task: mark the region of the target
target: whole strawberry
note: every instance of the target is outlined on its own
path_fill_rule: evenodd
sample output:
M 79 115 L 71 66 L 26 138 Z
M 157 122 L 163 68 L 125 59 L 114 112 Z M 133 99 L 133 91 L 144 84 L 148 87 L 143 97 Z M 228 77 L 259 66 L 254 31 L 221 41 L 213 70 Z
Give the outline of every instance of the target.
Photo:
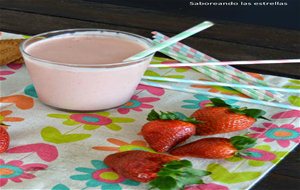
M 142 151 L 136 150 L 132 150 L 134 151 L 129 151 L 112 154 L 108 156 L 104 159 L 104 163 L 114 170 L 118 174 L 126 178 L 140 182 L 150 182 L 151 189 L 171 190 L 178 189 L 182 189 L 186 185 L 203 183 L 200 178 L 210 174 L 210 172 L 199 170 L 193 169 L 190 161 L 186 160 L 178 160 L 178 158 L 171 155 L 161 154 Z
M 126 178 L 141 182 L 148 182 L 152 180 L 157 177 L 157 173 L 163 166 L 163 165 L 173 160 L 178 160 L 178 158 L 170 155 L 162 154 L 157 154 L 144 151 L 134 150 L 136 151 L 129 151 L 117 153 L 108 156 L 104 159 L 104 163 L 110 167 L 119 174 Z
M 0 127 L 0 153 L 1 153 L 5 152 L 8 148 L 9 146 L 10 138 L 8 132 L 2 127 Z
M 256 139 L 251 138 L 244 136 L 234 136 L 229 139 L 227 138 L 218 138 L 220 137 L 207 138 L 201 139 L 190 143 L 177 148 L 176 148 L 170 152 L 172 155 L 181 156 L 186 156 L 202 158 L 215 159 L 223 159 L 232 157 L 236 155 L 247 155 L 247 153 L 246 149 L 253 147 L 256 143 Z
M 257 109 L 239 108 L 234 108 L 227 104 L 222 100 L 217 98 L 213 98 L 209 100 L 215 105 L 211 107 L 207 107 L 198 110 L 194 112 L 191 116 L 195 118 L 199 121 L 202 121 L 197 124 L 196 131 L 196 135 L 210 135 L 230 132 L 242 130 L 247 128 L 251 126 L 255 123 L 257 118 L 261 118 L 265 119 L 267 118 L 262 117 L 266 112 L 262 110 Z
M 148 143 L 151 148 L 158 152 L 166 152 L 179 143 L 183 142 L 191 136 L 195 134 L 196 131 L 194 123 L 198 122 L 194 119 L 186 117 L 182 118 L 178 115 L 174 113 L 168 112 L 161 112 L 160 114 L 153 110 L 149 114 L 147 120 L 150 121 L 143 126 L 141 131 L 144 138 Z

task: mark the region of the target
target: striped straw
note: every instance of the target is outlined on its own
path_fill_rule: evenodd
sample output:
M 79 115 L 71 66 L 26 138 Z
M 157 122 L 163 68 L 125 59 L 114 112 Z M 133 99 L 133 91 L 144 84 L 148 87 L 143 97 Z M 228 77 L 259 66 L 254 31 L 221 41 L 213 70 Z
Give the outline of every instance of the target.
M 164 48 L 173 44 L 188 37 L 197 33 L 210 27 L 214 25 L 212 22 L 208 21 L 205 21 L 195 26 L 176 35 L 163 42 L 151 47 L 151 48 L 145 50 L 133 56 L 128 58 L 125 60 L 123 61 L 133 61 L 139 59 L 140 59 L 149 55 Z
M 253 84 L 240 79 L 236 76 L 234 76 L 228 75 L 227 71 L 229 71 L 231 75 L 232 74 L 237 73 L 235 72 L 239 71 L 239 73 L 244 73 L 236 69 L 234 69 L 238 71 L 229 70 L 223 66 L 215 66 L 222 72 L 217 72 L 211 69 L 212 66 L 203 66 L 205 67 L 197 68 L 193 67 L 194 69 L 203 73 L 214 79 L 222 82 L 226 82 L 226 80 L 227 80 L 233 83 L 252 84 Z M 235 89 L 255 99 L 261 99 L 269 101 L 276 100 L 280 102 L 286 101 L 282 97 L 283 95 L 279 96 L 276 96 L 270 92 L 265 90 L 252 90 L 250 89 L 248 90 L 236 88 Z M 199 57 L 193 57 L 196 59 L 190 58 L 192 57 L 188 55 L 184 55 L 184 53 L 181 53 L 187 51 L 187 48 L 184 48 L 184 51 L 177 51 L 180 49 L 178 43 L 170 47 L 168 47 L 160 51 L 164 53 L 169 56 L 182 62 L 187 62 L 185 61 L 194 62 L 198 62 L 194 60 L 197 59 L 202 59 L 198 56 Z M 157 43 L 158 38 L 157 40 L 156 38 L 153 43 Z M 165 39 L 169 38 L 166 36 L 164 36 L 164 40 Z M 205 55 L 204 57 L 209 57 Z M 194 52 L 197 50 L 193 50 Z
M 210 66 L 211 69 L 218 70 L 218 71 L 227 73 L 238 77 L 242 80 L 248 81 L 248 84 L 258 84 L 266 86 L 272 86 L 272 84 L 268 84 L 268 83 L 262 80 L 255 78 L 252 76 L 233 67 L 229 66 L 222 67 L 216 66 Z M 172 46 L 174 51 L 176 52 L 180 52 L 187 57 L 192 58 L 197 61 L 206 61 L 217 62 L 219 61 L 215 59 L 207 55 L 206 55 L 199 51 L 190 47 L 179 42 Z M 168 37 L 160 33 L 156 32 L 152 32 L 154 35 L 154 42 L 160 42 L 168 39 Z M 284 96 L 280 94 L 275 92 L 271 92 L 276 95 L 281 97 Z
M 295 63 L 300 63 L 300 59 L 283 59 L 281 60 L 264 60 L 238 61 L 231 61 L 213 62 L 208 62 L 190 63 L 191 62 L 184 63 L 182 62 L 178 63 L 160 64 L 152 64 L 147 67 L 182 67 L 191 66 L 195 67 L 200 66 L 209 66 L 216 65 L 220 66 L 233 65 L 242 65 L 261 64 L 276 64 Z
M 195 89 L 178 87 L 173 85 L 159 84 L 154 82 L 142 81 L 139 83 L 146 85 L 157 87 L 159 87 L 167 89 L 179 91 L 193 93 L 199 94 L 216 97 L 228 99 L 231 99 L 245 102 L 250 103 L 256 104 L 269 106 L 274 107 L 284 108 L 285 109 L 300 110 L 300 108 L 295 106 L 292 106 L 288 104 L 277 103 L 264 101 L 260 100 L 257 100 L 246 98 L 221 94 L 208 92 L 206 91 Z
M 300 90 L 296 89 L 281 88 L 275 87 L 258 86 L 250 85 L 237 84 L 227 83 L 216 82 L 206 81 L 195 80 L 179 79 L 163 77 L 144 76 L 141 78 L 147 80 L 163 81 L 180 83 L 193 84 L 205 85 L 210 86 L 226 86 L 230 87 L 247 88 L 260 89 L 269 90 L 273 90 L 291 93 L 300 93 Z
M 193 68 L 202 73 L 217 81 L 224 82 L 224 83 L 228 82 L 233 83 L 238 83 L 240 82 L 236 80 L 230 76 L 223 74 L 225 73 L 220 73 L 214 70 L 209 69 L 207 66 L 202 66 L 204 67 L 197 67 Z M 250 89 L 247 90 L 242 88 L 235 87 L 234 89 L 248 96 L 253 98 L 253 99 L 270 101 L 274 100 L 274 99 L 266 94 L 261 93 L 256 90 Z M 174 52 L 168 47 L 160 51 L 161 52 L 179 61 L 183 62 L 188 61 L 186 60 L 188 59 L 182 59 L 183 56 L 179 57 L 177 52 Z M 188 60 L 189 61 L 193 62 L 193 60 Z

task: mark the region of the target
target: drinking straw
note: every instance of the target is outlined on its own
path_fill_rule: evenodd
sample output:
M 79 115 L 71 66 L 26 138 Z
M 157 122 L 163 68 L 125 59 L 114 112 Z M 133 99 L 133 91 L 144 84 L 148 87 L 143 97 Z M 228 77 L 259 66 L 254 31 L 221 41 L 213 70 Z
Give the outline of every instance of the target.
M 214 82 L 208 81 L 193 80 L 183 79 L 179 79 L 164 77 L 145 76 L 143 76 L 142 79 L 147 80 L 153 80 L 160 81 L 173 82 L 180 83 L 193 84 L 217 86 L 225 86 L 232 87 L 247 88 L 260 89 L 269 90 L 273 90 L 285 92 L 294 93 L 300 93 L 300 90 L 296 89 L 292 89 L 275 87 L 258 86 L 250 85 L 237 84 L 229 83 Z
M 204 61 L 218 62 L 218 60 L 211 57 L 199 51 L 179 42 L 176 42 L 178 43 L 172 45 L 172 49 L 176 52 L 180 52 L 187 57 L 193 58 L 193 59 L 197 61 L 201 61 L 206 60 Z M 256 78 L 252 76 L 233 67 L 229 66 L 222 67 L 218 66 L 211 66 L 210 68 L 236 76 L 243 80 L 245 80 L 252 83 L 249 84 L 257 83 L 261 85 L 270 86 L 272 86 L 272 84 L 268 84 L 268 83 L 262 80 Z M 168 37 L 158 32 L 152 32 L 154 38 L 154 42 L 160 43 L 163 41 L 168 39 Z M 283 96 L 281 94 L 274 92 L 273 93 L 279 96 Z
M 154 68 L 161 67 L 182 67 L 191 66 L 195 67 L 202 66 L 210 66 L 215 65 L 219 66 L 232 65 L 240 65 L 265 64 L 276 64 L 295 63 L 300 63 L 300 59 L 284 59 L 280 60 L 260 60 L 242 61 L 231 61 L 213 62 L 207 62 L 189 63 L 191 62 L 183 63 L 184 62 L 177 63 L 159 64 L 152 64 L 147 67 L 156 67 Z
M 236 83 L 249 84 L 243 80 L 241 80 L 237 77 L 226 74 L 228 70 L 223 66 L 214 66 L 216 67 L 220 67 L 222 71 L 221 73 L 211 69 L 211 66 L 205 66 L 201 67 L 191 67 L 198 71 L 214 79 L 215 80 L 223 82 L 227 82 L 228 81 L 232 83 Z M 269 101 L 276 100 L 280 102 L 286 101 L 280 96 L 276 96 L 270 92 L 265 90 L 255 90 L 249 89 L 247 90 L 239 88 L 234 88 L 237 90 L 242 93 L 255 99 L 261 99 Z M 193 62 L 197 62 L 190 56 L 186 56 L 181 53 L 183 51 L 180 51 L 176 52 L 178 48 L 177 49 L 172 46 L 171 47 L 169 46 L 159 51 L 169 56 L 182 62 L 187 62 L 185 61 Z M 239 70 L 237 70 L 241 73 L 244 73 Z M 164 38 L 169 38 L 166 36 L 164 36 Z M 175 47 L 178 43 L 174 45 Z M 154 42 L 156 43 L 155 39 Z
M 257 100 L 246 98 L 221 94 L 209 92 L 202 90 L 188 88 L 184 88 L 172 85 L 160 84 L 155 83 L 155 82 L 142 81 L 139 83 L 146 85 L 157 87 L 159 87 L 167 89 L 179 91 L 192 93 L 199 94 L 216 97 L 228 99 L 236 100 L 245 102 L 250 103 L 256 104 L 269 106 L 283 108 L 285 109 L 300 110 L 300 108 L 295 106 L 292 106 L 288 104 L 278 103 L 271 102 L 259 100 Z
M 205 21 L 195 26 L 176 35 L 163 42 L 149 48 L 137 54 L 130 57 L 123 61 L 131 61 L 139 59 L 147 56 L 166 47 L 171 45 L 192 35 L 208 28 L 214 25 L 212 22 L 208 21 Z
M 204 67 L 191 67 L 202 73 L 217 81 L 223 82 L 226 83 L 228 82 L 233 83 L 238 83 L 241 81 L 237 81 L 236 78 L 232 78 L 232 77 L 208 68 L 207 66 L 202 66 Z M 274 100 L 273 98 L 269 96 L 269 92 L 265 94 L 262 93 L 257 90 L 249 89 L 248 90 L 246 89 L 235 87 L 234 89 L 248 96 L 253 98 L 253 99 L 270 101 Z M 167 47 L 167 48 L 159 51 L 179 61 L 183 62 L 187 61 L 187 57 L 182 56 L 180 53 L 174 52 Z M 285 101 L 282 99 L 280 99 L 280 101 Z M 188 60 L 189 61 L 193 62 L 193 60 Z

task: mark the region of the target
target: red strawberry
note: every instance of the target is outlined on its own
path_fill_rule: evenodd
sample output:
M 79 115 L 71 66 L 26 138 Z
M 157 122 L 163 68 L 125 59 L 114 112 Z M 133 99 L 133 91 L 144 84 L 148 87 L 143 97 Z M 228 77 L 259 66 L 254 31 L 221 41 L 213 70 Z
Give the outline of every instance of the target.
M 216 98 L 212 98 L 211 100 L 215 107 L 208 107 L 198 110 L 190 116 L 195 117 L 199 121 L 200 121 L 196 128 L 196 135 L 211 135 L 213 134 L 226 133 L 246 129 L 254 124 L 257 118 L 262 118 L 267 119 L 261 116 L 266 113 L 262 110 L 256 109 L 238 108 L 234 108 L 227 104 L 223 100 Z
M 174 113 L 169 112 L 165 113 L 165 112 L 158 113 L 152 110 L 149 114 L 147 119 L 150 121 L 143 126 L 141 131 L 144 138 L 148 143 L 153 150 L 160 152 L 165 152 L 169 150 L 174 146 L 181 142 L 185 141 L 187 139 L 191 136 L 195 134 L 195 125 L 190 122 L 195 122 L 195 120 L 190 118 L 181 118 Z
M 134 151 L 121 152 L 113 154 L 108 156 L 104 159 L 104 163 L 113 169 L 117 173 L 122 176 L 126 178 L 141 182 L 150 182 L 149 184 L 151 188 L 149 189 L 162 189 L 166 190 L 183 189 L 184 186 L 194 184 L 198 184 L 202 183 L 201 177 L 205 176 L 210 174 L 210 172 L 199 170 L 192 168 L 192 163 L 187 160 L 178 160 L 178 158 L 170 155 L 154 153 L 136 150 L 132 150 Z
M 0 153 L 1 153 L 5 152 L 8 148 L 9 146 L 10 138 L 8 132 L 2 127 L 0 127 Z
M 141 182 L 148 182 L 152 180 L 157 177 L 157 173 L 163 166 L 165 164 L 173 160 L 178 160 L 178 158 L 170 155 L 162 154 L 157 154 L 144 151 L 134 150 L 133 151 L 129 151 L 117 153 L 108 156 L 104 159 L 104 163 L 110 167 L 119 174 L 126 178 Z
M 256 144 L 256 140 L 248 137 L 242 136 L 236 136 L 234 137 L 229 138 L 231 139 L 224 138 L 220 138 L 216 137 L 212 138 L 206 138 L 195 141 L 177 148 L 171 151 L 172 156 L 173 155 L 180 156 L 187 156 L 203 158 L 216 159 L 220 159 L 229 158 L 235 155 L 242 155 L 248 153 L 244 150 L 252 147 Z

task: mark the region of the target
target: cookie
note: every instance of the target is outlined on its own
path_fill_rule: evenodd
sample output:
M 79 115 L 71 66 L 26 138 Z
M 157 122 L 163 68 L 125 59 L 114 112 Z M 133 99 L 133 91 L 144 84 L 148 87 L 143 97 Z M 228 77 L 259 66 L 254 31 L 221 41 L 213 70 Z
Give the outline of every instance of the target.
M 5 65 L 14 61 L 18 60 L 22 58 L 19 48 L 20 43 L 25 40 L 23 39 L 10 39 L 6 40 L 0 40 L 0 65 Z

